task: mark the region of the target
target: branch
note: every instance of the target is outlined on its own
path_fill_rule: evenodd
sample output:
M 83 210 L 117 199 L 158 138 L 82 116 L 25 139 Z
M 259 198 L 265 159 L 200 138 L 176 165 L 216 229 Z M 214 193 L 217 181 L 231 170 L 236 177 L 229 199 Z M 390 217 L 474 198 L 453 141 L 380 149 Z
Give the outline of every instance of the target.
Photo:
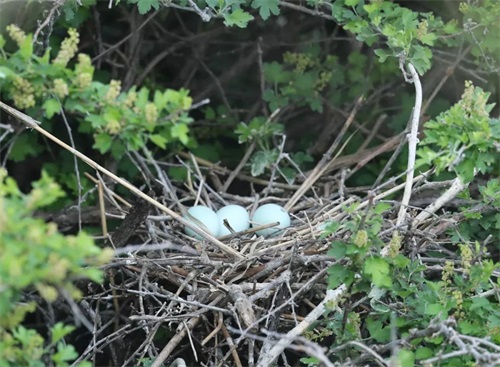
M 458 177 L 453 180 L 451 187 L 447 190 L 436 200 L 417 215 L 413 222 L 413 227 L 415 227 L 421 222 L 428 218 L 447 203 L 454 198 L 463 190 L 468 187 L 468 183 L 465 183 Z
M 410 132 L 408 139 L 409 152 L 408 155 L 407 174 L 404 192 L 396 223 L 396 228 L 400 228 L 403 224 L 405 220 L 406 211 L 411 197 L 415 166 L 416 149 L 418 141 L 417 137 L 422 103 L 422 88 L 418 74 L 412 64 L 408 62 L 408 68 L 410 72 L 411 78 L 408 78 L 403 62 L 405 61 L 401 57 L 400 61 L 400 65 L 405 81 L 410 83 L 414 83 L 416 92 L 415 103 L 412 113 Z M 383 256 L 392 256 L 398 253 L 401 243 L 399 230 L 396 230 L 393 234 L 392 240 L 381 250 L 380 254 Z
M 262 356 L 261 360 L 258 363 L 257 367 L 266 367 L 272 365 L 276 358 L 292 343 L 294 339 L 300 335 L 326 311 L 327 304 L 338 303 L 340 299 L 346 291 L 346 286 L 343 284 L 335 290 L 328 290 L 326 296 L 321 303 L 317 306 L 307 315 L 303 321 L 290 331 L 281 339 L 277 342 L 269 352 Z
M 403 223 L 405 218 L 406 210 L 410 200 L 412 188 L 412 182 L 414 175 L 416 151 L 418 140 L 417 136 L 422 102 L 422 88 L 418 74 L 412 64 L 408 62 L 408 68 L 410 72 L 411 76 L 410 82 L 414 82 L 416 95 L 415 98 L 415 104 L 412 115 L 410 135 L 408 139 L 409 148 L 407 170 L 407 175 L 406 184 L 402 200 L 397 219 L 396 226 L 401 226 Z

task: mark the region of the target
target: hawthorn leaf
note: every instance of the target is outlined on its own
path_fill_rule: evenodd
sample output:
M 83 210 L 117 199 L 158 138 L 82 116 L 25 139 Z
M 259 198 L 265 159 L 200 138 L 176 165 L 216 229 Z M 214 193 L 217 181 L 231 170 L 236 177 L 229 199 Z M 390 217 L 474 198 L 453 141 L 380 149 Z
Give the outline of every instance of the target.
M 266 20 L 270 17 L 271 13 L 275 15 L 279 15 L 280 14 L 279 5 L 279 0 L 253 0 L 252 4 L 252 8 L 257 9 L 259 9 L 259 13 L 262 19 Z

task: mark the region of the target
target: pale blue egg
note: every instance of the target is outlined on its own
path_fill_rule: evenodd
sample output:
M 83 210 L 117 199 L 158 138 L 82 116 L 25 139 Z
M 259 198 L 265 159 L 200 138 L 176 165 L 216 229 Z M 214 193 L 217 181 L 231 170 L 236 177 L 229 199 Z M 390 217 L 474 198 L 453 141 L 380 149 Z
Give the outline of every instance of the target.
M 219 219 L 219 224 L 220 228 L 219 232 L 219 236 L 223 236 L 228 235 L 231 233 L 228 228 L 224 225 L 223 221 L 226 220 L 234 231 L 237 232 L 244 231 L 250 227 L 250 219 L 249 215 L 247 211 L 244 207 L 237 205 L 227 205 L 217 211 L 217 215 Z
M 202 227 L 195 221 L 188 216 L 183 217 L 197 226 L 210 233 L 214 236 L 217 236 L 220 230 L 219 219 L 216 213 L 211 209 L 205 206 L 198 205 L 200 206 L 195 206 L 188 209 L 189 215 L 195 218 L 202 223 L 204 227 Z M 202 237 L 189 228 L 185 226 L 184 230 L 186 234 L 200 240 L 202 239 Z
M 282 207 L 276 204 L 266 204 L 259 207 L 255 212 L 252 219 L 252 226 L 255 227 L 263 225 L 272 223 L 279 222 L 278 226 L 257 231 L 256 233 L 263 236 L 267 236 L 279 233 L 279 230 L 289 227 L 291 222 L 290 217 L 287 211 Z

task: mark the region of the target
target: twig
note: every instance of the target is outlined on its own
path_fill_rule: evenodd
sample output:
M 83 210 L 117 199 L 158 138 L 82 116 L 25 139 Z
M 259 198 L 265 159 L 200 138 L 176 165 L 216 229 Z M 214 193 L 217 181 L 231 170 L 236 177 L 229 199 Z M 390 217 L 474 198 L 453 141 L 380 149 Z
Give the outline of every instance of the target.
M 63 5 L 67 0 L 54 0 L 54 4 L 45 20 L 39 24 L 35 32 L 34 32 L 32 44 L 40 44 L 46 48 L 47 46 L 51 31 L 56 17 L 55 14 L 59 7 Z M 51 28 L 45 37 L 46 42 L 38 42 L 38 36 L 47 25 Z M 41 50 L 42 54 L 45 50 Z
M 265 101 L 264 95 L 265 91 L 265 79 L 263 65 L 263 60 L 262 41 L 263 41 L 262 37 L 259 37 L 257 43 L 258 56 L 259 76 L 260 88 L 262 108 L 262 112 L 264 116 L 269 116 Z
M 193 330 L 196 325 L 197 325 L 201 318 L 200 316 L 191 318 L 186 324 L 186 327 L 181 328 L 172 338 L 163 349 L 151 366 L 152 367 L 160 367 L 164 361 L 168 358 L 175 348 L 182 340 L 189 330 Z M 215 305 L 219 303 L 225 296 L 221 295 L 215 299 L 210 305 Z
M 289 200 L 284 207 L 287 211 L 294 206 L 297 202 L 310 188 L 327 170 L 330 164 L 331 164 L 330 160 L 333 153 L 339 144 L 341 139 L 354 119 L 360 107 L 363 100 L 363 96 L 360 96 L 357 100 L 354 106 L 341 131 L 333 143 L 320 161 L 313 170 L 309 176 L 300 187 Z
M 101 220 L 102 233 L 105 238 L 108 234 L 106 217 L 105 214 L 105 209 L 104 192 L 103 185 L 102 181 L 98 181 L 97 187 L 98 189 L 98 195 L 99 205 Z M 79 211 L 79 224 L 81 227 L 81 211 Z
M 95 56 L 92 60 L 92 62 L 94 62 L 102 57 L 125 42 L 133 36 L 135 35 L 135 33 L 139 31 L 150 21 L 158 14 L 158 11 L 155 11 L 135 30 L 131 33 L 115 44 L 99 54 Z
M 447 68 L 444 76 L 439 82 L 423 105 L 421 114 L 425 114 L 429 106 L 439 91 L 454 72 L 458 65 L 465 57 L 470 51 L 473 45 L 469 45 L 463 52 L 458 55 L 452 65 Z
M 279 1 L 279 6 L 290 8 L 310 15 L 317 16 L 330 20 L 335 20 L 332 16 L 328 14 L 321 11 L 309 9 L 309 8 L 291 3 L 284 1 Z
M 213 16 L 214 16 L 212 12 L 209 7 L 204 8 L 206 9 L 201 10 L 193 0 L 188 0 L 188 2 L 193 9 L 200 17 L 204 22 L 206 22 L 210 21 Z
M 264 355 L 263 354 L 258 362 L 257 367 L 267 367 L 274 363 L 276 359 L 293 341 L 297 337 L 303 333 L 314 322 L 324 313 L 327 308 L 331 307 L 327 304 L 337 304 L 345 292 L 347 287 L 343 284 L 334 290 L 329 289 L 327 292 L 326 297 L 306 316 L 304 320 L 300 322 L 297 326 L 288 332 L 284 338 L 280 339 L 270 351 Z
M 428 218 L 448 202 L 457 196 L 457 194 L 467 188 L 469 184 L 464 182 L 458 177 L 453 180 L 451 187 L 445 191 L 442 195 L 431 204 L 427 207 L 414 218 L 412 227 L 418 226 L 417 225 Z
M 81 180 L 78 163 L 76 156 L 73 156 L 75 174 L 77 181 L 78 203 L 77 201 L 78 217 L 78 228 L 80 232 L 82 229 L 81 211 L 82 197 L 82 187 Z M 61 101 L 56 96 L 60 108 L 60 112 L 67 130 L 72 149 L 76 149 L 74 141 L 72 134 L 71 128 L 66 117 Z
M 217 314 L 217 325 L 208 336 L 205 337 L 201 343 L 201 346 L 205 346 L 208 342 L 209 341 L 219 332 L 222 327 L 223 323 L 223 314 L 219 312 Z
M 233 348 L 234 344 L 233 340 L 230 335 L 226 327 L 222 323 L 222 330 L 228 346 L 231 348 L 231 353 L 235 362 L 236 367 L 241 367 L 243 366 L 239 357 L 238 352 L 236 348 Z
M 226 180 L 222 188 L 222 192 L 226 192 L 231 184 L 241 171 L 250 158 L 250 157 L 254 150 L 256 145 L 256 141 L 252 141 L 252 142 L 248 147 L 243 157 L 236 168 L 234 169 Z

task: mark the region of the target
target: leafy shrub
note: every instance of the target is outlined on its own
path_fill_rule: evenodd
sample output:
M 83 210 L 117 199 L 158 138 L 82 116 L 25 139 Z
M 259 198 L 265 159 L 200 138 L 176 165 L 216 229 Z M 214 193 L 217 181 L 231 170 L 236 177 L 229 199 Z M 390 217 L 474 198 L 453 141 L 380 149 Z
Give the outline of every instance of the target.
M 37 331 L 25 328 L 21 324 L 27 314 L 35 311 L 36 303 L 25 293 L 29 290 L 36 290 L 45 301 L 52 302 L 58 298 L 59 292 L 63 292 L 73 299 L 78 299 L 83 295 L 73 284 L 75 280 L 86 278 L 99 283 L 102 279 L 102 273 L 95 266 L 108 262 L 113 251 L 102 250 L 95 245 L 92 238 L 83 232 L 75 236 L 64 236 L 58 233 L 56 225 L 32 217 L 35 210 L 51 204 L 64 193 L 61 189 L 46 173 L 33 186 L 33 190 L 27 195 L 21 193 L 12 179 L 7 177 L 5 169 L 0 169 L 0 249 L 0 261 L 0 361 L 2 366 L 45 366 L 48 359 L 56 366 L 69 366 L 68 362 L 74 359 L 78 356 L 73 347 L 65 344 L 63 338 L 75 328 L 59 324 L 53 325 L 49 331 L 50 338 L 47 342 Z
M 188 114 L 192 101 L 187 90 L 155 90 L 153 94 L 147 87 L 138 89 L 134 87 L 125 92 L 121 92 L 121 81 L 113 80 L 106 84 L 94 80 L 94 68 L 88 55 L 79 54 L 75 63 L 70 65 L 76 53 L 80 34 L 74 29 L 68 29 L 69 36 L 64 40 L 56 57 L 51 60 L 49 50 L 41 58 L 33 53 L 32 34 L 27 35 L 15 25 L 9 25 L 7 31 L 18 47 L 17 51 L 9 53 L 4 50 L 5 40 L 0 35 L 0 87 L 3 94 L 13 101 L 15 106 L 42 122 L 45 129 L 51 131 L 61 124 L 60 120 L 54 118 L 62 112 L 70 113 L 80 133 L 91 134 L 94 139 L 93 147 L 103 153 L 110 152 L 115 159 L 121 158 L 126 149 L 138 150 L 150 142 L 164 150 L 168 144 L 179 142 L 185 145 L 189 143 L 189 124 L 192 120 Z M 28 139 L 32 149 L 24 149 L 26 140 L 19 141 L 13 150 L 13 157 L 18 160 L 22 160 L 28 155 L 35 155 L 43 149 L 36 135 L 30 135 Z

